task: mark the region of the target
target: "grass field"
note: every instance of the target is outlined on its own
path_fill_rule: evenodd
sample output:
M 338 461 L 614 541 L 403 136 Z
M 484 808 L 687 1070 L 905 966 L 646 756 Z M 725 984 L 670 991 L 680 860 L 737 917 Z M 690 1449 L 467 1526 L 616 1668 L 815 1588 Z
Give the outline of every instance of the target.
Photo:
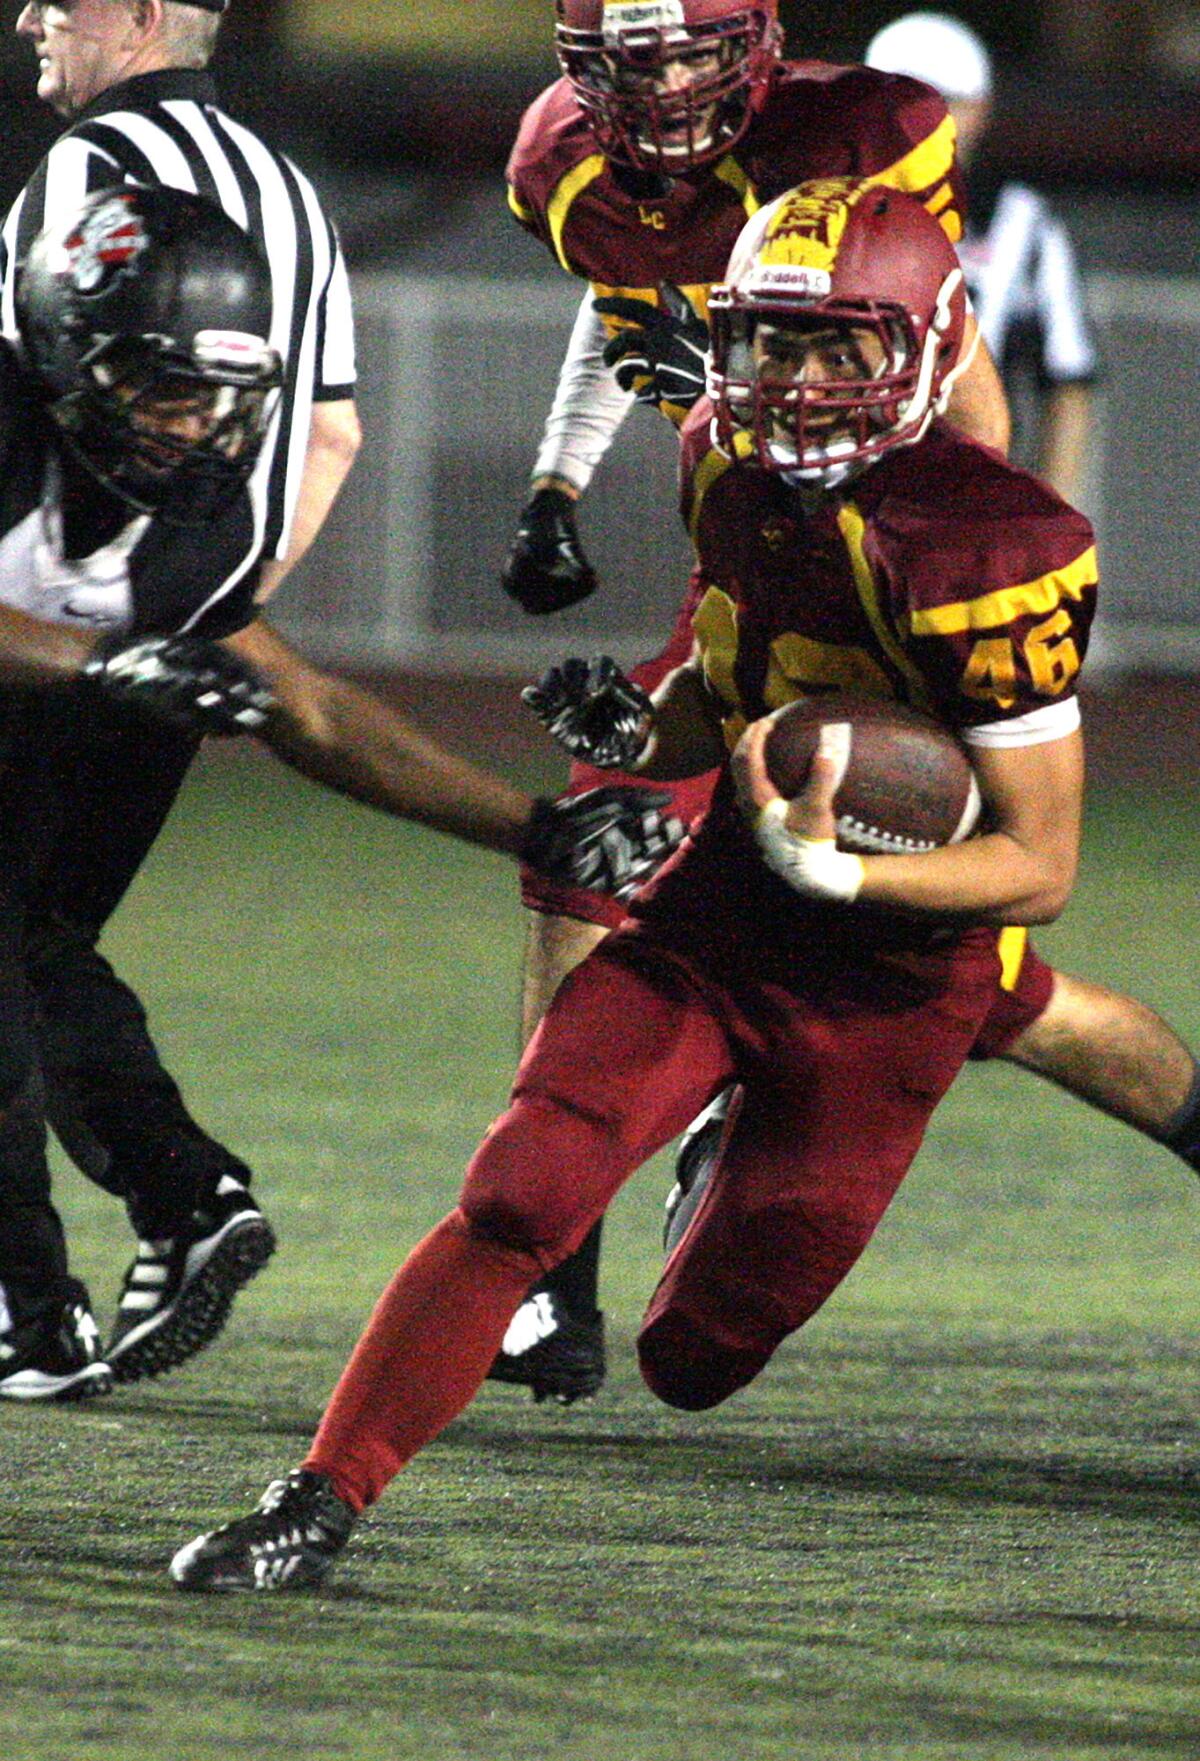
M 1200 1756 L 1200 1289 L 1200 1194 L 1171 1156 L 1012 1071 L 971 1069 L 950 1098 L 878 1238 L 850 1281 L 753 1388 L 713 1415 L 683 1416 L 657 1406 L 636 1377 L 631 1339 L 655 1274 L 665 1163 L 642 1172 L 614 1208 L 604 1269 L 612 1348 L 611 1380 L 593 1407 L 551 1412 L 492 1386 L 389 1493 L 320 1598 L 184 1598 L 164 1576 L 174 1546 L 257 1496 L 268 1477 L 297 1460 L 370 1303 L 406 1247 L 446 1209 L 479 1131 L 503 1100 L 512 1059 L 519 921 L 503 865 L 340 805 L 252 757 L 204 765 L 109 943 L 152 1004 L 155 1025 L 202 1119 L 252 1161 L 283 1245 L 215 1348 L 175 1375 L 79 1409 L 0 1410 L 0 1753 L 14 1761 L 246 1757 L 559 1761 L 1099 1761 Z M 1094 794 L 1084 879 L 1067 920 L 1041 940 L 1058 962 L 1139 993 L 1199 1038 L 1196 800 L 1183 788 Z M 80 1269 L 107 1321 L 129 1244 L 114 1203 L 65 1170 L 59 1185 Z

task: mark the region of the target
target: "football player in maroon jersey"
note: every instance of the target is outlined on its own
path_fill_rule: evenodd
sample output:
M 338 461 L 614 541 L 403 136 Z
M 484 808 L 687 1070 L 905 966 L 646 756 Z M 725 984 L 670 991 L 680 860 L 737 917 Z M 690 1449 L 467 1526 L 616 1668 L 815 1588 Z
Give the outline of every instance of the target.
M 1095 605 L 1095 552 L 1089 523 L 1047 488 L 936 418 L 949 396 L 966 313 L 961 271 L 949 240 L 917 200 L 865 180 L 824 179 L 785 194 L 752 220 L 714 303 L 717 451 L 704 404 L 684 427 L 685 495 L 697 536 L 699 608 L 693 654 L 649 699 L 615 673 L 560 667 L 530 698 L 573 750 L 662 779 L 720 769 L 711 811 L 634 906 L 635 920 L 609 935 L 560 990 L 523 1058 L 509 1107 L 474 1155 L 457 1208 L 418 1245 L 385 1292 L 338 1385 L 304 1465 L 272 1484 L 256 1511 L 182 1547 L 170 1569 L 186 1590 L 299 1587 L 321 1580 L 359 1514 L 474 1395 L 530 1282 L 583 1238 L 624 1181 L 718 1092 L 736 1083 L 745 1097 L 700 1205 L 670 1256 L 639 1337 L 643 1376 L 663 1401 L 686 1410 L 712 1407 L 758 1374 L 781 1341 L 818 1310 L 860 1255 L 915 1154 L 930 1115 L 970 1052 L 995 999 L 998 926 L 1053 920 L 1070 895 L 1078 853 L 1084 755 L 1075 687 Z M 834 723 L 797 801 L 779 801 L 761 763 L 764 717 L 790 699 L 849 681 L 861 695 L 919 703 L 970 745 L 988 820 L 980 836 L 926 853 L 856 857 L 834 844 Z
M 558 0 L 557 46 L 563 74 L 527 111 L 508 168 L 512 211 L 568 271 L 589 281 L 504 579 L 508 591 L 530 612 L 545 613 L 573 604 L 596 586 L 574 524 L 573 507 L 635 398 L 655 404 L 678 423 L 703 390 L 708 286 L 723 275 L 731 246 L 746 218 L 784 189 L 812 176 L 859 175 L 918 196 L 954 242 L 962 235 L 963 209 L 953 126 L 941 97 L 915 80 L 870 69 L 782 59 L 776 0 Z M 981 1031 L 975 1057 L 1006 1057 L 1177 1149 L 1194 1168 L 1200 1161 L 1200 1085 L 1190 1052 L 1156 1015 L 1132 1000 L 1048 968 L 1016 928 L 1003 939 L 1004 964 L 995 1009 Z M 565 1402 L 597 1390 L 604 1374 L 602 1321 L 598 1308 L 598 1230 L 529 1297 L 493 1373 Z M 612 903 L 526 875 L 523 893 L 530 912 L 523 1029 L 529 1037 L 565 974 L 621 919 Z M 1009 432 L 1003 395 L 986 350 L 973 353 L 974 321 L 968 310 L 947 417 L 975 438 L 1004 449 Z M 697 606 L 689 595 L 665 650 L 632 674 L 647 692 L 689 655 Z M 680 1180 L 686 1184 L 720 1135 L 723 1100 L 680 1151 Z M 685 822 L 708 806 L 712 775 L 675 785 L 675 811 Z M 570 787 L 595 785 L 596 771 L 577 761 Z

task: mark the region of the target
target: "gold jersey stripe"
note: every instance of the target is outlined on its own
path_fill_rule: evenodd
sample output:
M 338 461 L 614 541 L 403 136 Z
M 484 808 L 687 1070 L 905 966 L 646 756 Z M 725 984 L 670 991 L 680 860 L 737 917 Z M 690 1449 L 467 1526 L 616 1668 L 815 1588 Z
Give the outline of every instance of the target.
M 704 456 L 693 472 L 691 508 L 688 523 L 693 545 L 698 544 L 698 526 L 704 499 L 713 485 L 736 460 L 745 460 L 752 455 L 754 448 L 753 438 L 747 431 L 737 430 L 734 435 L 734 452 L 732 457 L 714 446 Z
M 939 219 L 940 224 L 951 242 L 957 244 L 963 236 L 963 227 L 961 217 L 957 209 L 951 205 L 954 200 L 954 192 L 950 182 L 941 185 L 928 200 L 925 204 L 928 212 Z
M 1015 989 L 1025 954 L 1028 937 L 1027 928 L 1018 926 L 1009 926 L 1000 930 L 997 940 L 997 950 L 1001 964 L 1000 984 L 1004 991 L 1011 992 Z
M 838 512 L 837 522 L 847 549 L 858 597 L 875 637 L 888 660 L 908 685 L 912 703 L 928 710 L 929 699 L 922 676 L 908 656 L 890 626 L 884 611 L 877 582 L 864 551 L 865 521 L 857 506 L 848 500 Z
M 956 130 L 952 117 L 947 116 L 934 132 L 894 164 L 868 178 L 867 182 L 901 189 L 918 196 L 936 185 L 935 193 L 925 204 L 930 212 L 935 215 L 951 242 L 957 244 L 963 236 L 962 218 L 956 207 L 950 205 L 954 191 L 947 180 L 954 161 Z
M 732 188 L 741 202 L 748 218 L 752 217 L 760 208 L 761 204 L 745 172 L 732 156 L 727 156 L 718 162 L 714 169 L 714 174 Z
M 691 618 L 696 650 L 699 654 L 705 679 L 722 706 L 722 719 L 727 722 L 730 716 L 739 716 L 740 724 L 734 743 L 745 725 L 736 678 L 739 638 L 738 610 L 735 601 L 723 590 L 709 585 Z
M 534 213 L 522 202 L 513 186 L 510 183 L 507 187 L 507 202 L 512 213 L 521 221 L 525 223 L 532 223 L 535 219 Z
M 948 207 L 938 216 L 941 227 L 952 244 L 958 244 L 962 238 L 964 230 L 961 217 L 956 208 Z
M 949 175 L 954 161 L 956 132 L 953 120 L 948 114 L 933 132 L 892 165 L 866 179 L 869 184 L 882 184 L 918 195 L 942 183 Z
M 914 636 L 959 634 L 969 630 L 984 630 L 1005 626 L 1023 615 L 1043 616 L 1053 611 L 1065 596 L 1079 601 L 1087 588 L 1097 584 L 1098 574 L 1095 546 L 1091 546 L 1069 564 L 1027 583 L 999 589 L 970 600 L 912 611 L 909 615 L 909 627 Z
M 563 248 L 562 238 L 570 207 L 578 195 L 604 172 L 607 162 L 602 154 L 596 153 L 579 162 L 559 181 L 547 205 L 547 220 L 555 253 L 561 265 L 569 274 L 573 271 Z

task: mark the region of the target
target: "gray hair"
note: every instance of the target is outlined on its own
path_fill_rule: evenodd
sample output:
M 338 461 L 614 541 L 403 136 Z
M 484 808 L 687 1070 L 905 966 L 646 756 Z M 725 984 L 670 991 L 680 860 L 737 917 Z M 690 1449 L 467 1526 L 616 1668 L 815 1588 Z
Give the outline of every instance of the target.
M 222 15 L 179 0 L 164 0 L 161 40 L 173 66 L 199 69 L 207 66 L 214 53 Z

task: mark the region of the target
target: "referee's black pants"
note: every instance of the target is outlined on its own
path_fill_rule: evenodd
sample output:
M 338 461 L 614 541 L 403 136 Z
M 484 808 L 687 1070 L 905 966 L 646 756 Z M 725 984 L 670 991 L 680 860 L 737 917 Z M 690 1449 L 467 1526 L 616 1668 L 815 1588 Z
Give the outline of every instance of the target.
M 194 1123 L 153 1042 L 141 1002 L 97 950 L 96 942 L 160 831 L 198 744 L 126 711 L 62 696 L 13 694 L 4 698 L 0 764 L 0 1232 L 0 1285 L 15 1323 L 57 1306 L 64 1297 L 68 1261 L 61 1221 L 51 1200 L 46 1121 L 84 1173 L 125 1199 L 137 1234 L 161 1240 L 179 1233 L 204 1193 L 226 1174 L 248 1182 L 248 1168 Z

